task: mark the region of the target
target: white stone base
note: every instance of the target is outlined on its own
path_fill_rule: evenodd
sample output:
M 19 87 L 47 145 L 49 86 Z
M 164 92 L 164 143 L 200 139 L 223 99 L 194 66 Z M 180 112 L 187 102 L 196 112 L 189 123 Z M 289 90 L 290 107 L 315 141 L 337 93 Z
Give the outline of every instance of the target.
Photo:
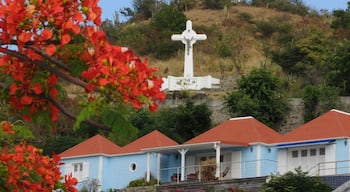
M 214 88 L 219 88 L 220 80 L 216 78 L 210 77 L 212 76 L 194 77 L 182 77 L 168 76 L 167 78 L 163 78 L 162 90 L 176 91 L 185 90 L 200 90 L 205 88 L 209 89 Z

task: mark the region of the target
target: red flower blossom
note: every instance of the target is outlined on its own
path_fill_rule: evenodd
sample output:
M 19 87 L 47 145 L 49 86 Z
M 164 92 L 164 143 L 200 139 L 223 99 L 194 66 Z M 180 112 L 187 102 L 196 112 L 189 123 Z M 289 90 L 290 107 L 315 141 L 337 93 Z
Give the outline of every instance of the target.
M 2 121 L 4 122 L 1 122 L 1 126 L 3 130 L 7 133 L 13 135 L 11 134 L 15 134 L 15 130 L 14 132 L 13 127 L 10 122 L 6 121 Z

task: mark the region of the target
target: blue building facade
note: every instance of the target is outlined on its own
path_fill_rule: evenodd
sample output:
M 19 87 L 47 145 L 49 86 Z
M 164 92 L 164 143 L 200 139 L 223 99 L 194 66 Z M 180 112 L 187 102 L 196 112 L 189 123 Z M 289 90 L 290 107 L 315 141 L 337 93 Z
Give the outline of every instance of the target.
M 350 114 L 336 110 L 332 110 L 327 113 L 303 125 L 284 135 L 277 133 L 252 117 L 233 118 L 182 144 L 178 144 L 158 132 L 137 140 L 125 147 L 116 149 L 113 153 L 104 153 L 81 155 L 66 155 L 62 158 L 65 163 L 61 170 L 65 174 L 74 173 L 79 179 L 79 188 L 93 179 L 98 180 L 99 190 L 104 191 L 111 189 L 119 189 L 127 187 L 130 181 L 142 178 L 148 181 L 155 178 L 159 184 L 173 182 L 185 182 L 191 180 L 196 180 L 200 181 L 258 177 L 279 173 L 285 173 L 299 167 L 313 175 L 350 174 Z M 161 144 L 152 145 L 157 138 L 165 138 Z

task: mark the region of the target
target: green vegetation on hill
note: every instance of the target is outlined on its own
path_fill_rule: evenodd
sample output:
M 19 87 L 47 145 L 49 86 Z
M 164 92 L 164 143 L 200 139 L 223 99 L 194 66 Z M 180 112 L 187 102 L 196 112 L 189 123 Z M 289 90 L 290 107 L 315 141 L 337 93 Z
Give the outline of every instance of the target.
M 105 21 L 103 28 L 112 42 L 129 47 L 144 56 L 149 58 L 151 64 L 159 68 L 162 75 L 181 75 L 183 60 L 183 45 L 170 39 L 171 34 L 180 33 L 184 28 L 186 18 L 192 20 L 196 33 L 207 33 L 208 39 L 195 45 L 195 71 L 196 75 L 209 74 L 223 78 L 236 74 L 240 75 L 249 73 L 251 69 L 268 65 L 271 70 L 286 80 L 285 87 L 289 97 L 301 97 L 303 88 L 308 84 L 317 85 L 325 84 L 338 87 L 341 95 L 349 95 L 349 81 L 346 73 L 349 54 L 347 52 L 349 45 L 350 10 L 337 10 L 332 13 L 328 12 L 319 13 L 303 5 L 301 1 L 275 0 L 254 0 L 249 3 L 232 4 L 222 0 L 205 0 L 192 3 L 185 1 L 172 1 L 170 5 L 162 4 L 154 7 L 143 5 L 153 1 L 133 1 L 139 8 L 131 11 L 129 22 L 114 25 L 109 21 Z M 146 11 L 139 10 L 140 6 L 153 11 L 151 15 L 140 16 Z

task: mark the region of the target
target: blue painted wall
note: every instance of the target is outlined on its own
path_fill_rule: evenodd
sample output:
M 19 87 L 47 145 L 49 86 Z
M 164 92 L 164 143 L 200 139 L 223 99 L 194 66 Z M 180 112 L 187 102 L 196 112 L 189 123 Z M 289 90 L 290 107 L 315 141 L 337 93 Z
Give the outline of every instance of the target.
M 99 156 L 93 156 L 91 157 L 85 157 L 79 158 L 65 159 L 61 161 L 65 164 L 70 164 L 88 162 L 89 164 L 89 179 L 97 179 L 98 177 L 98 176 Z M 86 181 L 79 182 L 77 186 L 75 186 L 79 189 L 81 189 L 85 184 L 86 186 L 87 181 L 85 180 Z M 69 173 L 65 173 L 65 169 L 64 166 L 62 166 L 60 167 L 61 173 L 67 174 Z
M 269 146 L 261 145 L 261 176 L 267 176 L 272 174 L 270 173 L 276 173 L 277 171 L 277 148 L 272 146 Z
M 102 160 L 103 164 L 102 175 L 102 190 L 107 191 L 110 189 L 119 189 L 127 187 L 130 181 L 142 178 L 146 178 L 147 164 L 147 154 L 143 153 L 141 154 L 126 155 L 120 156 L 115 156 L 109 157 L 103 156 Z M 89 162 L 89 179 L 98 179 L 99 167 L 99 156 L 92 156 L 94 157 L 89 157 L 70 159 L 65 159 L 61 161 L 68 163 L 72 163 Z M 156 178 L 158 171 L 158 161 L 157 154 L 151 154 L 150 158 L 151 172 L 151 177 Z M 77 185 L 77 189 L 81 189 L 86 182 L 82 182 Z M 136 166 L 135 170 L 130 169 L 133 162 Z M 64 173 L 64 166 L 61 167 L 61 172 Z
M 113 159 L 111 163 L 112 164 L 108 169 L 112 168 L 110 167 L 115 167 L 115 171 L 111 172 L 111 171 L 108 172 L 112 175 L 116 175 L 116 181 L 112 181 L 116 183 L 116 189 L 126 188 L 130 181 L 146 177 L 147 167 L 147 154 L 141 153 L 143 154 L 126 155 L 113 157 Z M 156 177 L 157 173 L 157 155 L 151 155 L 151 175 L 155 177 Z M 137 166 L 135 170 L 131 170 L 131 164 L 134 164 L 133 163 Z
M 336 165 L 337 169 L 336 168 L 336 173 L 339 174 L 349 173 L 349 144 L 346 139 L 337 139 L 336 142 L 335 156 L 335 161 L 337 161 Z
M 257 157 L 257 147 L 258 146 L 254 145 L 252 146 L 241 148 L 242 154 L 241 152 L 242 160 L 241 170 L 242 178 L 244 178 L 255 177 L 257 174 L 257 161 L 256 163 Z
M 176 173 L 180 173 L 181 159 L 180 154 L 176 153 L 172 154 L 162 154 L 161 156 L 160 165 L 160 181 L 164 183 L 164 182 L 168 182 L 172 181 L 170 179 L 172 175 Z

